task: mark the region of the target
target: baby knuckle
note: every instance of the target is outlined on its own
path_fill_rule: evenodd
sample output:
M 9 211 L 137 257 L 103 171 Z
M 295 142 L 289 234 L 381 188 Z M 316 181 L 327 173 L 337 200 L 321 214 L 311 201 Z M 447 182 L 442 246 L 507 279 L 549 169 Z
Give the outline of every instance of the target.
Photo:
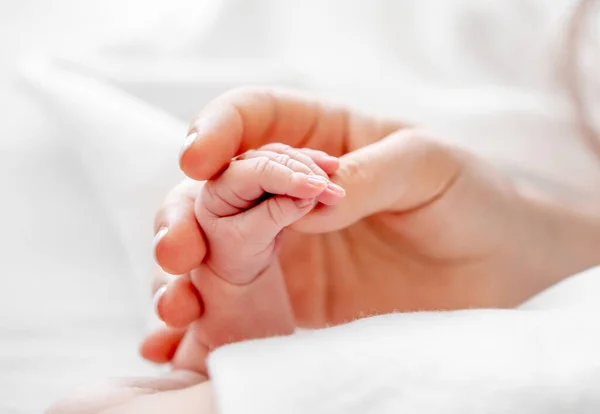
M 295 153 L 297 158 L 301 160 L 304 164 L 316 173 L 318 173 L 324 175 L 324 171 L 320 168 L 311 155 L 305 152 L 299 151 L 301 150 L 294 150 Z
M 311 158 L 306 163 L 306 164 L 315 174 L 326 176 L 326 175 L 324 172 Z
M 295 149 L 291 149 L 288 153 L 291 157 L 301 163 L 303 167 L 307 168 L 313 173 L 317 175 L 326 176 L 325 172 L 322 170 L 310 155 L 306 154 L 299 150 Z
M 214 203 L 215 202 L 222 201 L 222 199 L 219 194 L 217 190 L 217 186 L 215 182 L 213 181 L 210 181 L 206 182 L 203 188 L 202 193 L 203 198 L 210 200 L 210 202 Z
M 253 156 L 256 152 L 257 151 L 253 149 L 249 149 L 243 153 L 233 158 L 233 162 L 249 159 L 253 157 Z
M 311 158 L 306 156 L 306 155 L 295 149 L 290 147 L 290 148 L 286 149 L 285 154 L 287 154 L 289 157 L 294 159 L 300 162 L 305 163 Z
M 297 155 L 299 152 L 294 148 L 290 146 L 285 144 L 281 144 L 281 147 L 278 148 L 278 152 L 279 151 L 293 157 L 297 156 Z
M 262 175 L 268 174 L 272 168 L 271 161 L 268 157 L 264 156 L 260 156 L 254 159 L 254 170 L 257 174 Z
M 285 211 L 282 205 L 280 200 L 276 199 L 273 199 L 266 203 L 266 208 L 268 216 L 269 214 L 269 219 L 278 227 L 284 228 L 285 224 Z
M 294 161 L 293 160 L 287 153 L 276 154 L 275 161 L 280 164 L 291 168 Z

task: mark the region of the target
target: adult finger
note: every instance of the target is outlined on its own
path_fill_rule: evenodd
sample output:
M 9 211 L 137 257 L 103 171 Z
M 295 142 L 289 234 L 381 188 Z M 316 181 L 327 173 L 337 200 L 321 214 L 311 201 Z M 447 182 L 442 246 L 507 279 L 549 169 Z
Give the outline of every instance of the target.
M 142 357 L 149 361 L 157 363 L 167 363 L 172 360 L 183 337 L 186 331 L 185 329 L 179 328 L 162 327 L 155 330 L 146 336 L 142 342 L 139 351 Z
M 196 220 L 194 212 L 194 206 L 197 195 L 199 194 L 204 183 L 185 180 L 170 192 L 165 201 L 158 211 L 155 217 L 155 227 L 154 252 L 157 263 L 167 272 L 176 275 L 186 273 L 200 265 L 206 253 L 206 246 L 202 232 Z
M 173 357 L 172 362 L 173 368 L 187 370 L 204 374 L 207 374 L 206 361 L 210 350 L 207 344 L 208 342 L 203 336 L 203 330 L 199 328 L 200 320 L 192 324 L 186 332 Z
M 190 279 L 189 273 L 177 278 L 157 291 L 155 297 L 155 310 L 159 318 L 165 322 L 168 326 L 182 328 L 187 326 L 192 322 L 202 316 L 203 310 L 203 304 L 202 299 Z
M 386 138 L 341 157 L 339 172 L 330 179 L 343 186 L 347 194 L 336 206 L 325 206 L 312 212 L 297 223 L 293 225 L 294 229 L 307 232 L 327 232 L 346 227 L 366 217 L 379 212 L 407 212 L 425 205 L 439 198 L 450 188 L 462 171 L 464 162 L 458 151 L 431 139 L 422 132 L 415 130 L 403 130 L 392 134 Z
M 224 169 L 233 157 L 250 149 L 255 149 L 272 142 L 282 142 L 295 148 L 308 147 L 324 151 L 335 156 L 339 156 L 346 152 L 348 148 L 359 147 L 375 141 L 397 129 L 406 125 L 397 121 L 366 116 L 348 111 L 345 107 L 326 104 L 300 95 L 279 90 L 245 88 L 226 93 L 209 104 L 192 122 L 180 156 L 180 167 L 188 177 L 198 180 L 208 180 Z

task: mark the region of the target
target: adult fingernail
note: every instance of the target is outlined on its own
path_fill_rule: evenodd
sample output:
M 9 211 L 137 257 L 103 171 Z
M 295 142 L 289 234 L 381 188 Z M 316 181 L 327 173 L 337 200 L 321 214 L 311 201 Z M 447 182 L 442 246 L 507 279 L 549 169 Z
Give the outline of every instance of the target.
M 166 227 L 160 227 L 158 231 L 154 237 L 152 250 L 156 261 L 156 250 L 157 246 L 159 243 L 165 236 L 168 232 L 168 228 Z
M 325 189 L 328 185 L 328 181 L 326 178 L 319 176 L 307 176 L 306 179 L 309 185 L 316 188 Z
M 192 131 L 186 138 L 180 152 L 180 157 L 189 149 L 195 140 L 197 138 L 198 134 L 196 131 Z
M 334 183 L 330 182 L 327 187 L 327 191 L 335 195 L 340 196 L 345 196 L 346 192 L 345 192 L 344 188 Z
M 162 320 L 162 316 L 160 313 L 159 308 L 159 304 L 160 300 L 165 292 L 167 288 L 167 285 L 164 285 L 158 289 L 155 294 L 153 300 L 153 307 L 155 312 L 158 317 Z

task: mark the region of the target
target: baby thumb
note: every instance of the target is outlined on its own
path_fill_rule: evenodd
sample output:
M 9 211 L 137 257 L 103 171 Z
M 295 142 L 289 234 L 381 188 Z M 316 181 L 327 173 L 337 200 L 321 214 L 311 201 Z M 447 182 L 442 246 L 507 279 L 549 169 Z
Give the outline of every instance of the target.
M 349 226 L 364 218 L 380 212 L 404 212 L 418 208 L 439 197 L 455 180 L 461 169 L 462 161 L 456 150 L 429 138 L 421 131 L 409 129 L 398 131 L 378 141 L 347 154 L 340 158 L 340 168 L 332 180 L 346 189 L 346 197 L 336 206 L 320 206 L 292 226 L 295 230 L 310 233 L 322 233 L 338 230 Z

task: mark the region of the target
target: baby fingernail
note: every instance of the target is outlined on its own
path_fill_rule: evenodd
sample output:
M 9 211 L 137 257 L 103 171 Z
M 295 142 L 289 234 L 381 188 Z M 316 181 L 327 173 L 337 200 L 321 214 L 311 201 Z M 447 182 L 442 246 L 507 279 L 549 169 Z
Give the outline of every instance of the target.
M 328 154 L 324 154 L 323 158 L 328 161 L 337 161 L 340 160 L 336 157 L 332 156 Z
M 345 196 L 346 192 L 345 192 L 344 188 L 334 183 L 330 182 L 327 187 L 327 191 L 334 194 L 338 196 Z
M 309 185 L 310 185 L 317 188 L 324 189 L 328 186 L 328 180 L 323 177 L 319 176 L 306 176 L 306 179 Z
M 314 203 L 314 199 L 299 199 L 295 200 L 295 203 L 298 208 L 303 208 L 308 207 L 308 206 L 313 204 Z
M 198 134 L 195 130 L 194 132 L 190 133 L 186 138 L 180 152 L 180 158 L 190 146 L 191 146 L 196 138 L 197 138 Z

